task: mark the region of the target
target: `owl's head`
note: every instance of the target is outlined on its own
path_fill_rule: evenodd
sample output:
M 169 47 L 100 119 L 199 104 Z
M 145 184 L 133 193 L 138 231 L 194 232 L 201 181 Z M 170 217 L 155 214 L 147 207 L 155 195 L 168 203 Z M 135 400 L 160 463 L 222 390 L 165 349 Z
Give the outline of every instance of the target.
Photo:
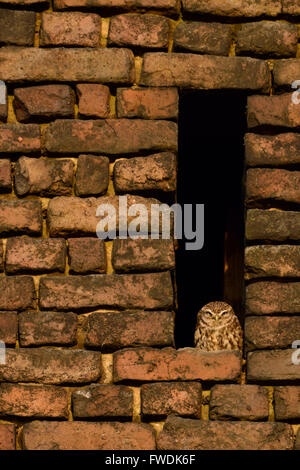
M 197 322 L 203 326 L 211 327 L 212 328 L 223 327 L 231 323 L 233 318 L 236 316 L 231 306 L 225 302 L 217 301 L 215 302 L 211 302 L 202 307 L 197 316 Z

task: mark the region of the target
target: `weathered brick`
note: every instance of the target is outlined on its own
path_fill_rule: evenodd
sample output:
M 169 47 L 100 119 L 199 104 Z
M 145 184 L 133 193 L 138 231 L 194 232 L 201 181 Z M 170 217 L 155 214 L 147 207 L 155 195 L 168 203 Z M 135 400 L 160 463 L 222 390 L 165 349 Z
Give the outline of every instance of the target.
M 194 382 L 185 382 L 181 383 L 171 382 L 165 383 L 155 383 L 142 385 L 141 392 L 142 414 L 144 418 L 155 419 L 161 419 L 171 414 L 193 417 L 197 418 L 201 418 L 202 389 L 201 384 Z
M 116 214 L 116 220 L 109 218 L 110 230 L 118 229 L 124 227 L 124 211 L 126 213 L 126 203 L 127 205 L 127 219 L 128 225 L 137 217 L 131 215 L 129 211 L 132 206 L 136 204 L 143 204 L 147 210 L 147 213 L 141 215 L 139 221 L 145 230 L 150 229 L 152 221 L 154 226 L 159 218 L 159 229 L 162 230 L 162 215 L 157 213 L 151 218 L 151 207 L 160 204 L 157 199 L 148 198 L 144 198 L 140 196 L 126 195 L 122 201 L 122 207 L 119 207 L 121 196 L 105 196 L 97 198 L 61 197 L 56 197 L 49 202 L 47 214 L 47 218 L 50 236 L 63 236 L 72 234 L 91 235 L 95 237 L 98 223 L 105 217 L 96 215 L 97 208 L 102 205 L 109 204 L 115 208 Z M 119 208 L 122 213 L 119 216 Z M 107 222 L 106 228 L 109 226 Z
M 99 15 L 93 13 L 71 12 L 64 13 L 56 12 L 44 12 L 41 16 L 40 43 L 40 46 L 74 46 L 97 47 L 100 45 L 101 28 L 101 19 Z
M 66 85 L 42 85 L 40 86 L 32 86 L 24 88 L 16 88 L 14 91 L 14 109 L 18 121 L 23 122 L 28 122 L 37 120 L 44 121 L 51 119 L 58 118 L 74 117 L 75 94 L 70 86 Z
M 48 345 L 63 345 L 70 346 L 75 344 L 77 340 L 77 315 L 70 312 L 38 312 L 31 311 L 27 312 L 21 312 L 19 315 L 19 338 L 21 347 Z
M 194 13 L 219 15 L 219 16 L 242 17 L 276 16 L 281 13 L 282 4 L 281 0 L 228 0 L 224 2 L 224 0 L 210 0 L 208 3 L 207 0 L 183 0 L 183 11 Z
M 114 417 L 125 418 L 131 418 L 133 411 L 133 391 L 128 387 L 120 385 L 102 384 L 89 385 L 85 390 L 79 390 L 72 393 L 72 398 L 73 414 L 75 418 L 93 418 L 97 417 L 102 419 Z
M 116 97 L 117 101 L 117 113 L 119 118 L 135 118 L 133 117 L 148 119 L 170 119 L 178 117 L 179 97 L 177 88 L 133 88 L 118 88 Z
M 1 451 L 10 450 L 15 450 L 15 425 L 13 424 L 0 423 L 0 449 Z
M 284 14 L 292 15 L 296 15 L 296 16 L 300 15 L 300 6 L 297 0 L 282 0 L 282 6 L 283 10 L 282 10 Z
M 175 269 L 175 253 L 173 240 L 159 239 L 128 239 L 117 239 L 113 241 L 112 262 L 114 270 L 119 273 L 134 272 L 162 271 Z
M 110 90 L 107 86 L 99 84 L 77 84 L 76 88 L 79 101 L 78 109 L 79 113 L 79 118 L 83 116 L 93 118 L 105 118 L 109 117 L 110 111 Z
M 245 344 L 247 351 L 259 349 L 263 349 L 290 348 L 295 338 L 300 338 L 300 317 L 295 316 L 293 317 L 259 317 L 247 317 L 245 323 Z
M 129 47 L 136 46 L 149 49 L 156 48 L 168 48 L 170 25 L 169 19 L 161 16 L 148 14 L 142 15 L 130 14 L 132 15 L 120 15 L 112 17 L 110 21 L 108 37 L 108 45 L 129 46 Z
M 40 283 L 40 307 L 45 309 L 70 310 L 84 308 L 102 307 L 131 308 L 143 308 L 151 310 L 172 308 L 173 302 L 173 288 L 170 274 L 167 271 L 162 273 L 119 275 L 115 274 L 109 275 L 101 274 L 97 275 L 58 277 L 41 278 Z
M 156 53 L 145 53 L 144 58 L 140 84 L 147 86 L 178 86 L 182 88 L 211 89 L 223 89 L 264 90 L 268 89 L 269 72 L 266 63 L 261 60 L 249 58 L 237 57 L 222 57 L 184 53 L 168 53 L 158 52 Z
M 35 26 L 35 13 L 31 11 L 22 11 L 6 9 L 1 9 L 0 24 L 0 44 L 5 44 L 21 46 L 33 46 L 34 42 Z
M 35 124 L 26 124 L 22 125 L 10 124 L 0 124 L 0 154 L 7 153 L 11 154 L 20 153 L 38 153 L 41 147 L 40 130 L 39 125 Z M 1 49 L 0 50 L 0 56 L 1 54 Z
M 50 124 L 46 131 L 45 142 L 46 148 L 48 152 L 61 154 L 70 153 L 97 153 L 120 154 L 154 150 L 177 150 L 177 126 L 175 122 L 161 121 L 154 121 L 118 119 L 109 119 L 107 120 L 87 121 L 73 120 L 75 121 L 63 120 L 58 120 Z
M 107 264 L 105 244 L 103 240 L 90 238 L 75 238 L 73 239 L 68 239 L 68 246 L 69 262 L 70 272 L 81 273 L 105 273 Z
M 22 431 L 22 436 L 23 448 L 27 450 L 109 450 L 155 450 L 155 431 L 150 425 L 138 423 L 113 423 L 105 422 L 101 423 L 81 422 L 48 422 L 44 421 L 25 424 Z
M 0 309 L 5 310 L 23 310 L 27 308 L 35 308 L 35 291 L 33 278 L 25 276 L 11 277 L 4 277 L 0 276 L 0 289 L 1 293 L 0 302 Z
M 292 83 L 299 77 L 300 69 L 300 58 L 296 59 L 289 59 L 282 61 L 276 61 L 274 64 L 273 74 L 275 86 L 280 87 L 287 87 L 290 89 Z
M 195 420 L 171 416 L 168 417 L 163 429 L 158 439 L 158 450 L 180 450 L 184 449 L 195 450 L 292 450 L 294 445 L 293 440 L 293 429 L 291 425 L 283 423 L 226 422 Z
M 278 386 L 274 388 L 274 403 L 275 419 L 279 421 L 282 420 L 295 420 L 300 418 L 300 386 Z
M 97 8 L 109 8 L 127 10 L 137 9 L 137 8 L 141 9 L 160 10 L 174 12 L 178 11 L 178 0 L 126 0 L 124 3 L 124 0 L 58 0 L 54 0 L 54 5 L 55 9 L 59 10 L 63 10 L 71 8 L 88 8 L 88 9 L 92 7 Z
M 6 159 L 1 159 L 0 162 L 0 192 L 11 192 L 11 185 L 12 181 L 11 176 L 11 165 L 10 160 Z
M 82 81 L 96 83 L 132 83 L 135 77 L 134 60 L 133 54 L 129 49 L 108 48 L 38 48 L 24 48 L 20 47 L 16 48 L 3 47 L 0 51 L 0 60 L 1 64 L 0 79 L 9 82 L 49 82 L 53 81 L 64 82 Z
M 80 155 L 77 162 L 76 180 L 75 191 L 78 196 L 86 196 L 101 195 L 107 192 L 109 181 L 109 159 L 103 156 L 85 155 Z
M 49 5 L 49 1 L 47 0 L 0 0 L 0 4 L 8 5 L 23 6 L 35 5 L 36 6 L 42 6 L 44 7 Z
M 0 311 L 0 341 L 2 341 L 7 345 L 15 345 L 16 343 L 17 336 L 18 332 L 18 322 L 17 313 L 15 312 L 8 312 Z
M 247 211 L 246 228 L 246 239 L 251 240 L 285 241 L 294 240 L 300 240 L 300 213 L 293 211 L 262 210 L 260 209 L 251 209 Z
M 295 446 L 295 450 L 300 450 L 300 430 L 299 428 L 296 436 Z
M 195 380 L 212 381 L 222 381 L 226 380 L 235 381 L 239 378 L 241 369 L 241 361 L 240 354 L 236 351 L 227 351 L 205 352 L 192 348 L 174 349 L 169 347 L 162 349 L 147 348 L 125 349 L 121 350 L 114 353 L 114 382 L 131 381 L 137 382 L 138 381 L 146 382 L 153 381 L 174 381 L 178 380 L 183 381 Z
M 259 57 L 295 57 L 297 52 L 298 36 L 298 30 L 297 26 L 289 23 L 262 21 L 263 22 L 243 24 L 237 34 L 236 54 Z
M 251 128 L 259 126 L 277 126 L 291 128 L 300 128 L 300 114 L 298 105 L 293 103 L 291 93 L 287 93 L 281 95 L 265 96 L 255 95 L 248 97 L 248 112 L 247 110 L 248 127 Z
M 176 190 L 177 178 L 177 160 L 175 154 L 168 152 L 164 152 L 146 157 L 139 157 L 121 160 L 116 162 L 114 166 L 114 177 L 113 175 L 115 191 L 119 194 L 128 192 L 132 193 L 148 191 L 161 191 L 168 192 Z
M 207 54 L 227 56 L 229 52 L 231 41 L 231 30 L 229 25 L 217 23 L 197 22 L 181 22 L 176 27 L 174 35 L 174 47 L 177 49 L 182 49 Z
M 34 382 L 48 384 L 76 384 L 93 382 L 99 380 L 101 373 L 101 353 L 81 350 L 73 350 L 45 349 L 41 348 L 35 349 L 21 349 L 18 350 L 10 349 L 6 349 L 6 365 L 0 365 L 0 381 L 15 382 Z
M 300 309 L 300 282 L 281 283 L 279 282 L 256 282 L 247 286 L 246 291 L 246 313 L 250 315 L 287 314 L 299 313 Z
M 295 278 L 300 276 L 300 247 L 298 246 L 281 245 L 277 246 L 260 245 L 258 246 L 254 246 L 246 247 L 245 252 L 245 279 L 269 277 L 290 277 Z
M 37 418 L 68 418 L 68 392 L 62 388 L 49 385 L 44 385 L 40 386 L 3 383 L 0 386 L 0 416 L 10 416 Z
M 210 419 L 215 420 L 235 420 L 237 419 L 251 421 L 264 420 L 268 419 L 269 413 L 268 390 L 260 386 L 252 385 L 242 385 L 234 384 L 232 385 L 216 385 L 211 389 L 210 402 Z
M 283 202 L 295 203 L 300 204 L 300 171 L 292 171 L 281 169 L 274 169 L 266 168 L 262 169 L 256 168 L 254 169 L 248 169 L 246 180 L 246 199 L 248 204 L 251 205 L 258 204 L 264 202 L 282 203 Z
M 3 243 L 1 239 L 0 244 L 0 272 L 3 272 L 4 268 L 4 254 Z
M 5 122 L 7 121 L 8 113 L 8 99 L 7 88 L 6 84 L 2 81 L 1 85 L 0 94 L 1 98 L 0 103 L 0 124 L 1 122 Z
M 287 133 L 269 136 L 250 133 L 245 134 L 245 156 L 247 165 L 252 167 L 259 166 L 282 166 L 298 164 L 300 163 L 300 135 L 295 133 Z
M 42 209 L 41 202 L 36 200 L 25 200 L 23 201 L 10 199 L 0 199 L 0 232 L 2 235 L 7 234 L 17 234 L 40 235 L 42 231 Z
M 283 349 L 285 350 L 258 351 L 254 351 L 247 354 L 247 377 L 248 381 L 262 382 L 285 381 L 296 381 L 300 379 L 300 370 L 299 365 L 293 364 L 292 359 L 292 355 L 295 349 Z
M 19 159 L 15 166 L 15 191 L 18 196 L 22 196 L 30 194 L 36 194 L 44 196 L 72 195 L 73 173 L 73 169 L 74 165 L 72 161 L 64 159 L 59 160 L 49 159 L 44 159 L 29 158 L 24 156 Z
M 85 340 L 85 346 L 95 348 L 99 348 L 104 352 L 109 352 L 128 347 L 147 346 L 174 346 L 174 315 L 172 312 L 156 311 L 140 311 L 138 312 L 110 312 L 94 313 L 88 316 L 87 334 Z
M 66 259 L 66 244 L 64 239 L 34 239 L 27 237 L 15 237 L 7 239 L 6 252 L 6 271 L 11 274 L 31 272 L 33 273 L 59 271 L 60 272 L 64 272 Z

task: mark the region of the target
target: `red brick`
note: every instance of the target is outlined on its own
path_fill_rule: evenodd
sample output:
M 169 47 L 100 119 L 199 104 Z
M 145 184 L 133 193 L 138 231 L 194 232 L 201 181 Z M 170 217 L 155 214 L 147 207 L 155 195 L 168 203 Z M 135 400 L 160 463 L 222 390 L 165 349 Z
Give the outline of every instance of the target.
M 35 291 L 33 278 L 25 276 L 13 277 L 15 276 L 8 277 L 4 277 L 0 276 L 0 289 L 1 293 L 0 302 L 0 309 L 5 310 L 22 310 L 35 307 Z
M 66 85 L 43 85 L 39 86 L 34 86 L 23 88 L 16 88 L 14 91 L 14 109 L 18 121 L 23 122 L 28 122 L 37 120 L 42 121 L 62 117 L 74 117 L 75 94 L 70 86 Z
M 51 237 L 70 235 L 91 235 L 95 237 L 98 223 L 105 217 L 95 215 L 98 207 L 105 204 L 110 204 L 115 208 L 116 214 L 116 221 L 111 220 L 110 230 L 114 229 L 119 230 L 120 220 L 124 219 L 119 217 L 119 204 L 120 200 L 119 196 L 112 195 L 96 198 L 62 197 L 57 197 L 49 201 L 47 213 L 47 219 L 49 231 Z M 147 214 L 139 219 L 142 225 L 150 230 L 151 222 L 155 225 L 156 219 L 159 218 L 160 232 L 162 228 L 162 217 L 160 211 L 159 217 L 151 218 L 151 210 L 152 204 L 161 205 L 157 199 L 145 198 L 139 196 L 127 195 L 127 206 L 128 226 L 136 217 L 129 213 L 130 208 L 136 204 L 143 204 L 147 210 Z M 124 206 L 126 206 L 126 200 L 123 200 Z
M 66 247 L 65 240 L 61 239 L 34 239 L 27 237 L 16 237 L 7 239 L 6 252 L 6 271 L 11 274 L 29 272 L 33 273 L 58 271 L 60 272 L 64 272 L 66 259 Z
M 34 42 L 35 26 L 35 20 L 36 14 L 32 11 L 22 11 L 6 9 L 1 9 L 0 24 L 0 43 L 2 44 L 22 46 L 33 46 Z
M 46 148 L 48 152 L 57 154 L 93 152 L 97 153 L 118 154 L 130 153 L 155 150 L 177 150 L 177 126 L 175 123 L 166 121 L 153 121 L 118 119 L 109 119 L 107 120 L 87 121 L 73 120 L 75 121 L 62 120 L 58 120 L 50 124 L 46 131 L 45 142 Z
M 22 125 L 10 124 L 0 124 L 0 153 L 10 153 L 8 154 L 25 153 L 29 154 L 32 153 L 38 153 L 41 148 L 40 129 L 39 125 L 35 124 L 26 124 Z M 1 49 L 0 54 L 1 56 Z
M 174 316 L 173 312 L 156 311 L 151 312 L 143 311 L 137 312 L 99 312 L 88 315 L 87 334 L 85 340 L 85 346 L 95 348 L 99 348 L 104 352 L 109 352 L 130 346 L 134 347 L 141 346 L 174 346 Z
M 0 162 L 0 192 L 4 192 L 7 193 L 11 192 L 12 188 L 11 187 L 11 165 L 10 160 L 6 159 L 1 159 Z
M 258 169 L 250 169 L 247 171 L 246 184 L 246 195 L 247 203 L 252 205 L 264 202 L 283 203 L 281 202 L 295 203 L 300 204 L 300 171 L 292 171 L 281 169 L 272 169 L 266 168 L 262 169 L 256 168 Z
M 300 307 L 300 282 L 281 283 L 277 282 L 270 282 L 267 281 L 263 282 L 256 282 L 247 286 L 246 291 L 246 314 L 259 315 L 280 314 L 292 314 L 299 313 Z
M 7 5 L 24 6 L 35 5 L 44 6 L 42 7 L 48 6 L 49 2 L 48 0 L 1 0 L 1 3 Z
M 114 166 L 114 185 L 116 193 L 133 193 L 149 191 L 157 191 L 170 192 L 176 190 L 177 178 L 177 161 L 175 153 L 163 152 L 161 153 L 145 157 L 139 157 L 127 159 L 123 159 L 116 162 Z
M 297 26 L 289 23 L 262 21 L 263 22 L 243 24 L 237 34 L 236 54 L 259 57 L 295 57 L 297 52 L 298 36 L 298 30 Z
M 247 211 L 246 230 L 246 238 L 249 240 L 266 240 L 279 241 L 300 240 L 300 213 L 293 211 L 262 210 L 260 209 L 251 209 Z
M 300 247 L 298 246 L 281 245 L 277 246 L 262 245 L 258 246 L 245 247 L 245 279 L 269 277 L 291 277 L 293 278 L 300 277 Z
M 100 377 L 101 373 L 101 353 L 81 350 L 71 350 L 47 349 L 39 348 L 37 349 L 21 349 L 17 350 L 11 349 L 6 349 L 6 365 L 0 365 L 0 381 L 15 382 L 34 382 L 48 384 L 77 384 L 97 381 Z
M 180 49 L 207 54 L 227 56 L 229 52 L 231 41 L 231 29 L 229 25 L 217 23 L 195 22 L 181 22 L 176 27 L 174 35 L 174 45 L 176 49 Z
M 211 389 L 210 402 L 210 419 L 215 420 L 237 420 L 235 419 L 251 421 L 267 420 L 269 415 L 269 410 L 268 393 L 267 389 L 256 385 L 240 385 L 235 384 L 231 385 L 216 385 Z
M 257 59 L 238 57 L 221 57 L 204 55 L 181 53 L 168 53 L 159 52 L 155 53 L 145 53 L 144 58 L 140 84 L 147 86 L 177 86 L 183 88 L 210 89 L 231 89 L 260 90 L 264 91 L 268 89 L 269 73 L 266 63 Z
M 15 345 L 18 333 L 18 322 L 17 313 L 15 312 L 8 312 L 0 311 L 0 340 L 4 342 L 7 345 Z
M 117 101 L 117 113 L 119 118 L 135 118 L 133 117 L 148 119 L 170 119 L 178 117 L 179 98 L 177 88 L 118 88 L 116 97 Z
M 298 16 L 299 14 L 300 16 L 300 6 L 297 0 L 282 0 L 282 2 L 283 14 L 294 15 Z
M 0 234 L 17 234 L 40 235 L 42 232 L 42 211 L 41 202 L 36 200 L 24 200 L 24 201 L 9 199 L 0 199 Z
M 176 12 L 178 9 L 178 0 L 131 0 L 124 2 L 124 0 L 54 0 L 54 5 L 55 9 L 59 10 L 63 10 L 71 8 L 109 8 L 127 10 L 137 9 L 137 8 L 145 10 L 149 9 L 152 10 Z
M 84 389 L 76 391 L 72 393 L 72 398 L 73 414 L 75 418 L 93 418 L 97 417 L 102 419 L 114 417 L 125 418 L 131 418 L 133 411 L 133 391 L 128 387 L 120 385 L 102 384 L 94 384 L 96 385 L 91 385 Z
M 300 69 L 300 59 L 288 59 L 284 61 L 276 61 L 274 64 L 273 74 L 275 86 L 280 87 L 287 87 L 290 89 L 292 83 L 299 77 Z
M 245 344 L 247 351 L 258 349 L 266 349 L 287 348 L 291 346 L 295 338 L 300 338 L 300 317 L 259 317 L 247 317 L 245 323 Z
M 71 12 L 67 13 L 51 12 L 44 12 L 41 17 L 40 42 L 40 46 L 74 46 L 97 47 L 100 45 L 101 28 L 101 19 L 99 15 L 92 13 Z
M 170 23 L 169 19 L 161 16 L 148 14 L 142 15 L 130 14 L 132 15 L 120 15 L 112 17 L 110 21 L 108 37 L 108 44 L 129 47 L 136 46 L 149 49 L 156 48 L 168 48 L 169 39 Z
M 75 191 L 78 196 L 86 196 L 101 195 L 107 192 L 109 181 L 109 159 L 103 156 L 85 155 L 80 155 L 77 162 L 76 180 Z
M 0 386 L 0 416 L 10 416 L 37 418 L 68 418 L 68 396 L 67 391 L 62 388 L 49 385 L 36 386 L 34 385 L 26 385 L 3 383 Z
M 77 94 L 79 99 L 79 103 L 78 108 L 80 117 L 84 116 L 92 118 L 105 118 L 109 117 L 110 111 L 110 90 L 107 86 L 99 84 L 78 84 L 76 86 Z
M 155 381 L 174 381 L 178 380 L 183 381 L 195 380 L 212 381 L 222 381 L 226 380 L 235 381 L 239 378 L 241 369 L 241 359 L 238 351 L 231 351 L 205 352 L 192 348 L 185 348 L 177 350 L 172 348 L 157 349 L 147 348 L 137 348 L 135 349 L 126 349 L 118 351 L 114 353 L 114 382 L 131 381 L 140 381 L 144 382 Z
M 135 77 L 134 60 L 133 54 L 129 49 L 97 48 L 38 48 L 34 47 L 30 48 L 7 48 L 3 47 L 0 51 L 1 72 L 0 79 L 9 82 L 50 82 L 54 81 L 61 82 L 75 82 L 110 83 L 133 83 Z
M 7 121 L 8 113 L 8 105 L 7 88 L 4 82 L 2 80 L 0 84 L 1 88 L 0 93 L 1 98 L 0 111 L 0 124 L 1 122 L 5 122 Z
M 282 420 L 296 420 L 300 418 L 300 386 L 279 386 L 274 388 L 274 401 L 275 419 L 279 421 Z
M 219 16 L 242 17 L 276 16 L 281 13 L 282 4 L 281 0 L 228 0 L 225 2 L 222 0 L 210 0 L 208 3 L 207 0 L 183 0 L 183 11 L 194 13 L 219 15 Z
M 15 450 L 15 425 L 13 424 L 8 424 L 0 423 L 0 449 L 1 451 L 10 450 Z
M 296 381 L 300 379 L 300 366 L 292 363 L 292 355 L 295 349 L 284 349 L 286 350 L 256 351 L 248 353 L 247 360 L 247 381 L 264 382 L 264 383 L 277 381 Z
M 27 312 L 21 312 L 19 315 L 19 339 L 21 347 L 48 345 L 62 345 L 71 346 L 77 343 L 77 315 L 70 312 L 38 312 L 31 311 Z
M 248 97 L 248 127 L 251 128 L 259 126 L 278 126 L 290 128 L 300 128 L 300 114 L 298 105 L 293 103 L 292 98 L 292 93 L 287 93 L 282 95 L 264 96 L 256 95 Z
M 171 270 L 175 269 L 175 253 L 173 240 L 157 239 L 128 239 L 117 239 L 113 241 L 112 262 L 114 270 L 119 273 L 134 272 L 147 272 Z
M 201 384 L 194 382 L 185 382 L 181 383 L 171 382 L 165 383 L 155 383 L 142 385 L 141 390 L 142 414 L 144 418 L 148 418 L 152 420 L 157 419 L 161 419 L 171 414 L 193 417 L 197 418 L 201 418 L 201 412 L 202 390 Z
M 298 164 L 300 163 L 300 135 L 295 133 L 287 133 L 269 136 L 249 133 L 245 135 L 245 153 L 247 165 L 252 167 L 259 166 L 282 166 Z
M 23 449 L 30 450 L 113 450 L 155 450 L 155 431 L 150 425 L 137 423 L 113 423 L 105 422 L 101 423 L 79 422 L 48 422 L 44 421 L 25 424 L 22 433 L 22 437 Z
M 70 272 L 81 273 L 105 273 L 107 264 L 106 259 L 106 251 L 104 241 L 100 239 L 84 238 L 75 238 L 73 239 L 68 239 L 68 246 L 69 260 Z
M 158 450 L 180 450 L 184 449 L 193 450 L 292 450 L 294 445 L 293 438 L 293 428 L 289 424 L 283 423 L 224 422 L 195 420 L 171 416 L 167 418 L 166 423 L 158 439 Z
M 15 190 L 18 196 L 23 196 L 29 194 L 36 194 L 44 196 L 72 195 L 73 173 L 73 169 L 74 165 L 72 161 L 64 159 L 60 160 L 41 159 L 29 158 L 24 156 L 19 159 L 15 166 Z
M 162 273 L 141 274 L 119 275 L 115 274 L 109 275 L 102 274 L 96 275 L 40 278 L 40 306 L 44 309 L 67 310 L 98 307 L 137 308 L 153 310 L 158 309 L 167 309 L 172 307 L 173 303 L 173 288 L 170 274 L 167 272 Z

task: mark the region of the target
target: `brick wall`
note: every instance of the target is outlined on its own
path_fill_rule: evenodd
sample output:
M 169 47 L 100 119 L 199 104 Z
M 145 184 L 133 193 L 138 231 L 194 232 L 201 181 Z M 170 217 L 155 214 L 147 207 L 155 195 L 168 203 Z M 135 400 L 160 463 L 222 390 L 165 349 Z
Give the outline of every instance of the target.
M 298 0 L 182 0 L 171 0 L 0 0 L 0 77 L 7 85 L 8 105 L 0 104 L 0 269 L 0 339 L 7 344 L 6 365 L 0 365 L 0 449 L 287 449 L 300 448 L 300 366 L 291 363 L 291 343 L 300 338 L 300 210 L 300 105 L 292 104 L 291 83 L 300 78 L 300 53 L 299 44 L 300 8 Z M 245 137 L 246 174 L 246 241 L 245 256 L 246 308 L 244 360 L 237 352 L 206 353 L 192 348 L 176 349 L 174 344 L 175 300 L 174 277 L 175 259 L 173 243 L 165 240 L 120 240 L 104 242 L 96 237 L 96 208 L 102 201 L 118 205 L 117 195 L 129 194 L 128 205 L 141 202 L 149 206 L 155 197 L 175 196 L 176 180 L 178 97 L 183 89 L 239 89 L 248 94 L 248 131 Z

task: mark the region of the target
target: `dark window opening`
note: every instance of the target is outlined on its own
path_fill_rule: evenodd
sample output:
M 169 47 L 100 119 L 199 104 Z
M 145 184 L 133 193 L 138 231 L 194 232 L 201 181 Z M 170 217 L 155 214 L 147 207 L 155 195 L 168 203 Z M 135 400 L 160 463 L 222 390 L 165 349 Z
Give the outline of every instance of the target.
M 205 204 L 204 245 L 200 251 L 185 251 L 185 239 L 178 240 L 178 248 L 176 252 L 176 264 L 177 304 L 175 335 L 176 347 L 193 346 L 194 329 L 197 313 L 203 305 L 211 301 L 222 300 L 230 302 L 243 324 L 243 278 L 244 230 L 244 191 L 243 186 L 244 164 L 244 137 L 246 130 L 246 94 L 237 91 L 197 91 L 183 93 L 180 99 L 179 122 L 179 145 L 177 202 L 181 204 Z

